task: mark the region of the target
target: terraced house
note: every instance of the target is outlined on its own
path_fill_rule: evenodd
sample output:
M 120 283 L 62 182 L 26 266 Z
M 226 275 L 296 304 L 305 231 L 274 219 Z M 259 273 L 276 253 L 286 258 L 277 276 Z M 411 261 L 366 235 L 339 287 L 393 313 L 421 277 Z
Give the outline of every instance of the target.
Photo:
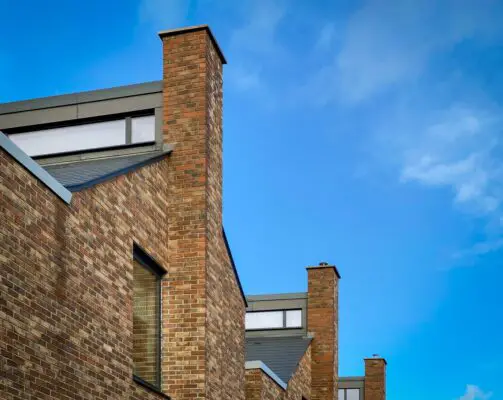
M 245 297 L 222 224 L 222 85 L 224 56 L 207 25 L 160 32 L 163 50 L 162 81 L 0 105 L 0 264 L 0 399 L 208 399 L 385 400 L 385 359 L 375 357 L 365 360 L 365 377 L 342 378 L 338 376 L 338 296 L 339 274 L 336 267 L 324 263 L 307 268 L 308 293 Z

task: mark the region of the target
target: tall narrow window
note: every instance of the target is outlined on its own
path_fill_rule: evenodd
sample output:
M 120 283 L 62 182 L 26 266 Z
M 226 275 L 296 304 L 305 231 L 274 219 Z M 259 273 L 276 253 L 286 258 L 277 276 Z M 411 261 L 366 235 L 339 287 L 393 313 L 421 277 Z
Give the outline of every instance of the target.
M 133 273 L 133 360 L 134 368 L 133 373 L 136 378 L 160 389 L 160 352 L 161 318 L 161 279 L 165 271 L 136 244 L 134 250 Z

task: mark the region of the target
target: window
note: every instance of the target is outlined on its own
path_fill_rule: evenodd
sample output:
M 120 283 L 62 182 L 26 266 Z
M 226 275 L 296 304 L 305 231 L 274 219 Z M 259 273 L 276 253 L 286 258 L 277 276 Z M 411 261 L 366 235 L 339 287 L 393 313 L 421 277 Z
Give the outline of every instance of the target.
M 289 328 L 298 328 L 302 326 L 302 314 L 301 310 L 290 310 L 286 311 L 286 327 Z
M 245 322 L 245 326 L 247 330 L 274 329 L 297 328 L 302 328 L 302 310 L 298 310 L 278 310 L 270 311 L 248 312 L 246 313 Z
M 69 126 L 51 128 L 19 133 L 10 134 L 9 138 L 29 156 L 36 156 L 89 150 L 133 144 L 155 142 L 155 118 L 152 114 L 148 116 L 130 117 L 117 120 L 82 124 Z
M 134 248 L 133 274 L 133 375 L 141 381 L 160 389 L 160 365 L 161 311 L 161 279 L 165 271 L 136 244 Z
M 360 389 L 353 389 L 347 388 L 349 389 L 339 389 L 338 392 L 338 400 L 360 400 Z
M 144 116 L 142 117 L 138 117 L 132 118 L 132 143 L 139 143 L 150 142 L 155 141 L 155 116 Z
M 246 329 L 264 329 L 279 328 L 283 328 L 283 311 L 271 311 L 267 312 L 256 312 L 246 313 L 246 322 L 245 320 Z

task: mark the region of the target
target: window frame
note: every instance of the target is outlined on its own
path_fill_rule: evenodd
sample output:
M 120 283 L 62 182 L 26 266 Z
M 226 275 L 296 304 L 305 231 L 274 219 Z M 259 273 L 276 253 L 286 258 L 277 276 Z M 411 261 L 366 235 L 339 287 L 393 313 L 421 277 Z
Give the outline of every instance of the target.
M 362 393 L 363 389 L 359 387 L 342 387 L 344 388 L 339 387 L 338 389 L 339 393 L 341 391 L 343 391 L 343 397 L 342 399 L 340 398 L 337 400 L 347 400 L 348 396 L 347 391 L 350 390 L 358 390 L 358 398 L 361 399 L 362 399 Z
M 303 317 L 304 317 L 302 308 L 288 308 L 286 309 L 280 309 L 258 310 L 254 310 L 246 311 L 245 315 L 246 314 L 262 313 L 275 312 L 282 312 L 282 327 L 272 327 L 252 328 L 248 329 L 245 325 L 245 331 L 250 332 L 256 331 L 285 330 L 299 330 L 304 328 L 303 323 Z M 301 311 L 301 322 L 300 326 L 294 327 L 288 327 L 287 324 L 286 313 L 289 311 Z
M 158 314 L 156 324 L 156 344 L 157 344 L 155 384 L 146 381 L 135 373 L 133 368 L 133 380 L 144 386 L 148 387 L 152 390 L 161 392 L 162 380 L 161 378 L 162 374 L 161 368 L 162 342 L 162 278 L 166 275 L 167 271 L 152 257 L 140 246 L 136 242 L 133 245 L 133 261 L 136 261 L 147 270 L 153 273 L 156 279 L 156 306 L 158 310 Z
M 20 127 L 5 129 L 1 131 L 9 137 L 19 134 L 30 133 L 46 130 L 100 123 L 118 121 L 124 121 L 125 125 L 124 134 L 124 143 L 109 146 L 97 147 L 42 154 L 30 156 L 33 160 L 41 160 L 67 156 L 111 151 L 130 148 L 151 146 L 157 144 L 160 139 L 158 132 L 158 126 L 160 123 L 160 117 L 156 109 L 152 108 L 124 113 L 119 113 L 108 115 L 85 118 L 74 120 L 60 121 Z M 132 119 L 143 117 L 154 117 L 154 139 L 149 141 L 133 143 L 132 139 L 133 135 L 132 128 Z

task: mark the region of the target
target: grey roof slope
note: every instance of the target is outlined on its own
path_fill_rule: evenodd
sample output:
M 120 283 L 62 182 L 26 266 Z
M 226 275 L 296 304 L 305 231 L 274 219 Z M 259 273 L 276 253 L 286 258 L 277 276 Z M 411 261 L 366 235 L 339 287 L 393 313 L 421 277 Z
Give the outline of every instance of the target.
M 252 338 L 246 338 L 246 353 L 245 357 L 246 361 L 253 361 L 257 360 L 261 361 L 265 364 L 285 382 L 288 382 L 296 370 L 300 361 L 312 339 L 304 336 L 290 336 L 288 337 L 274 337 Z
M 79 161 L 66 164 L 51 165 L 43 166 L 47 172 L 69 190 L 74 192 L 88 188 L 104 181 L 108 180 L 159 160 L 171 152 L 171 150 L 160 150 L 155 152 L 110 158 L 93 160 Z

